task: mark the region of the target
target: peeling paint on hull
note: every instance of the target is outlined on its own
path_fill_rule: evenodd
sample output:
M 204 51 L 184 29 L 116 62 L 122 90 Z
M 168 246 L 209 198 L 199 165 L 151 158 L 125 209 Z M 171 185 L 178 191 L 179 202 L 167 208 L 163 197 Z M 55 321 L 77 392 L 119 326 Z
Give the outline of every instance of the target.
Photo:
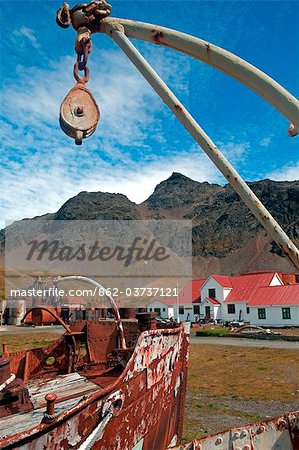
M 117 334 L 113 323 L 100 323 L 78 322 L 67 333 L 54 344 L 47 347 L 9 355 L 14 372 L 18 377 L 30 377 L 26 385 L 29 391 L 32 408 L 28 411 L 23 410 L 4 417 L 0 421 L 0 449 L 40 450 L 89 450 L 163 450 L 167 449 L 180 450 L 269 450 L 299 450 L 299 413 L 292 413 L 273 419 L 226 431 L 181 445 L 188 361 L 189 329 L 186 324 L 176 325 L 166 329 L 149 329 L 140 333 L 137 323 L 126 322 L 124 328 L 127 341 L 132 348 L 116 349 Z M 84 358 L 74 357 L 69 347 L 70 336 L 76 336 L 77 348 L 85 341 L 87 354 Z M 46 414 L 52 411 L 44 393 L 56 393 L 57 399 L 54 416 Z M 45 363 L 50 354 L 55 356 L 55 362 L 50 372 Z M 19 382 L 18 389 L 22 388 L 22 378 Z
M 199 440 L 195 440 L 187 444 L 169 447 L 169 449 L 174 450 L 241 450 L 299 450 L 299 412 L 294 412 L 283 416 L 252 424 L 238 428 L 234 428 L 224 432 L 209 436 Z
M 181 325 L 175 328 L 145 331 L 139 335 L 136 346 L 125 368 L 117 379 L 102 389 L 95 385 L 95 391 L 83 397 L 79 402 L 60 414 L 49 424 L 41 423 L 20 433 L 8 436 L 0 441 L 0 449 L 16 448 L 26 450 L 55 449 L 83 449 L 91 448 L 101 450 L 129 450 L 133 448 L 146 450 L 159 449 L 166 449 L 175 436 L 181 440 L 185 398 L 188 355 L 189 330 Z

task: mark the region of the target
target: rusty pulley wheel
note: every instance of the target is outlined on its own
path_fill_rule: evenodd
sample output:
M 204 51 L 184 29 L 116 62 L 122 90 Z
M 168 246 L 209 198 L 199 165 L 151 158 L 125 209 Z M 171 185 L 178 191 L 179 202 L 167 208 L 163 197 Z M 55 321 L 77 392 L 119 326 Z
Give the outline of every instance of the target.
M 82 144 L 82 140 L 92 135 L 95 131 L 100 118 L 100 113 L 99 108 L 94 99 L 91 93 L 84 83 L 78 82 L 70 91 L 62 102 L 60 110 L 60 125 L 63 131 L 69 136 L 75 139 L 75 142 L 78 146 Z

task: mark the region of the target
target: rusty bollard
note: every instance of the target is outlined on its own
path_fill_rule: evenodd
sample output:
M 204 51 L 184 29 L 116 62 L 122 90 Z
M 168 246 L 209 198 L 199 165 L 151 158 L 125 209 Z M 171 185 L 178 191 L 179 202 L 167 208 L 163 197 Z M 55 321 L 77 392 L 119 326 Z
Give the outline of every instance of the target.
M 6 388 L 7 382 L 7 380 L 9 380 L 12 374 L 11 375 L 10 364 L 10 360 L 8 357 L 2 356 L 0 359 L 0 385 L 4 385 L 3 390 L 5 386 Z
M 9 355 L 8 349 L 7 347 L 7 343 L 2 343 L 2 357 L 8 357 Z
M 57 398 L 57 395 L 54 393 L 48 393 L 50 394 L 46 394 L 45 399 L 47 403 L 46 408 L 46 412 L 44 412 L 44 416 L 42 422 L 45 423 L 51 423 L 55 418 L 55 402 Z

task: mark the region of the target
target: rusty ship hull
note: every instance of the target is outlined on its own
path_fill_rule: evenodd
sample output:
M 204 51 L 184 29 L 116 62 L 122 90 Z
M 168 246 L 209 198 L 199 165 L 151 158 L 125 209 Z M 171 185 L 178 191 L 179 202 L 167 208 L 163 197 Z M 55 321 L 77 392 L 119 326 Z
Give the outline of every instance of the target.
M 223 450 L 299 450 L 299 416 L 298 412 L 242 427 L 232 429 L 185 444 L 181 443 L 186 390 L 189 338 L 189 325 L 171 323 L 160 328 L 151 314 L 140 314 L 139 321 L 123 321 L 123 330 L 127 344 L 126 349 L 119 348 L 119 333 L 113 321 L 90 322 L 86 321 L 75 322 L 54 344 L 45 347 L 9 354 L 5 347 L 0 363 L 0 449 L 52 450 L 76 449 L 123 450 L 208 450 L 212 449 Z
M 299 411 L 278 417 L 240 427 L 232 428 L 228 430 L 208 436 L 198 440 L 194 440 L 189 443 L 171 447 L 172 450 L 210 450 L 214 449 L 221 450 L 299 450 Z
M 125 351 L 118 348 L 118 335 L 114 322 L 77 322 L 63 336 L 50 346 L 11 354 L 2 358 L 2 372 L 7 369 L 7 363 L 9 359 L 9 372 L 15 375 L 19 385 L 12 389 L 9 384 L 4 389 L 9 393 L 18 391 L 18 398 L 10 402 L 2 400 L 0 408 L 2 417 L 0 421 L 0 448 L 41 449 L 120 449 L 164 449 L 171 445 L 176 445 L 181 441 L 186 386 L 189 332 L 184 325 L 173 326 L 168 329 L 146 329 L 140 332 L 137 322 L 124 322 L 124 330 L 128 347 Z M 26 388 L 27 396 L 23 395 Z

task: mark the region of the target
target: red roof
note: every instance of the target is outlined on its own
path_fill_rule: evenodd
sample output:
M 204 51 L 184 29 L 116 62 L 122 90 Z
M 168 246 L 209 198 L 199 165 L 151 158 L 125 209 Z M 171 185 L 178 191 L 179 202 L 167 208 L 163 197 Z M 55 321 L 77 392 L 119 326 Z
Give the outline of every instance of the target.
M 196 280 L 193 280 L 188 282 L 180 292 L 179 291 L 178 300 L 179 304 L 194 303 L 199 303 L 200 301 L 200 290 L 204 283 L 205 283 L 206 279 L 200 279 Z
M 226 276 L 212 275 L 212 278 L 218 282 L 222 287 L 232 288 L 233 287 L 231 282 L 231 278 L 233 277 Z
M 249 301 L 260 287 L 269 286 L 276 272 L 265 272 L 263 273 L 247 274 L 238 276 L 234 276 L 230 277 L 233 289 L 228 295 L 224 302 L 230 302 Z
M 264 287 L 260 287 L 255 293 L 249 301 L 248 306 L 264 306 L 287 305 L 299 305 L 299 284 L 292 284 L 294 285 L 272 286 Z
M 167 305 L 171 306 L 174 305 L 178 304 L 178 300 L 175 296 L 175 298 L 169 297 L 151 297 L 147 303 L 146 302 L 146 306 L 147 306 L 155 302 L 158 302 Z
M 200 303 L 200 290 L 203 284 L 205 283 L 206 279 L 195 280 L 189 281 L 179 293 L 178 298 L 166 297 L 161 297 L 151 298 L 147 305 L 151 304 L 155 301 L 169 305 L 178 305 L 194 303 Z
M 215 305 L 220 305 L 220 302 L 215 299 L 209 297 L 205 298 L 210 302 Z

